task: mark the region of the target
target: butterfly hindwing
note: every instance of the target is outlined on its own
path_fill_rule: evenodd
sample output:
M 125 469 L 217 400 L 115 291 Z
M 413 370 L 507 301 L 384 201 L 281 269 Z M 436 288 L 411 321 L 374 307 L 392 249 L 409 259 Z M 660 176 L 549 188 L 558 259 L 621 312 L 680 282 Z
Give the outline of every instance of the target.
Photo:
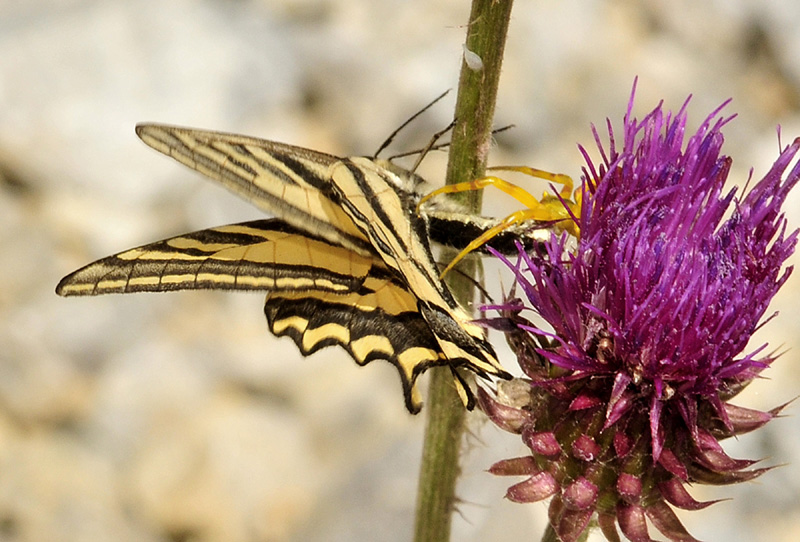
M 384 359 L 395 365 L 401 376 L 407 407 L 413 414 L 419 411 L 421 402 L 416 383 L 417 377 L 430 367 L 449 364 L 429 326 L 416 308 L 416 300 L 405 288 L 389 277 L 369 276 L 359 291 L 346 294 L 337 294 L 325 291 L 302 292 L 288 291 L 269 293 L 264 307 L 270 329 L 275 336 L 290 336 L 304 355 L 309 355 L 324 347 L 336 344 L 343 346 L 360 366 L 377 359 Z M 386 296 L 393 298 L 387 302 Z

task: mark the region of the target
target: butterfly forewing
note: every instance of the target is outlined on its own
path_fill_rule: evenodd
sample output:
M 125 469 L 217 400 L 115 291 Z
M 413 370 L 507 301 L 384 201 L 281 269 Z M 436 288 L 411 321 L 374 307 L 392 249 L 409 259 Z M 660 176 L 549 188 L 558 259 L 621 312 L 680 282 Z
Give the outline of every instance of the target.
M 371 247 L 337 202 L 332 201 L 328 169 L 340 159 L 324 153 L 280 143 L 240 135 L 154 124 L 139 124 L 136 129 L 138 135 L 146 144 L 210 178 L 216 180 L 247 201 L 297 227 L 364 255 L 371 253 Z
M 287 144 L 242 135 L 157 124 L 139 124 L 136 128 L 137 135 L 152 148 L 219 182 L 244 199 L 295 226 L 362 254 L 372 252 L 369 244 L 341 207 L 330 183 L 330 170 L 341 158 L 328 154 Z M 443 198 L 426 203 L 423 211 L 431 222 L 430 236 L 434 242 L 460 250 L 482 233 L 498 224 L 499 220 L 465 212 L 462 206 L 450 199 Z M 523 227 L 513 226 L 493 237 L 492 247 L 505 254 L 516 254 L 516 243 L 520 242 L 527 248 L 549 238 L 550 229 L 546 223 L 537 229 L 528 224 Z M 378 167 L 394 173 L 408 194 L 415 199 L 434 189 L 418 176 L 386 161 L 368 159 Z M 485 247 L 477 250 L 485 253 Z

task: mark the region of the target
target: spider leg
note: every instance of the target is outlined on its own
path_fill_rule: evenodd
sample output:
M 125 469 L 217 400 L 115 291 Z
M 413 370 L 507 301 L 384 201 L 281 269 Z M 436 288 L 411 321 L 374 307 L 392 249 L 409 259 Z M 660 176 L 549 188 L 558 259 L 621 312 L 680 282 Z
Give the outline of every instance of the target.
M 421 198 L 418 204 L 418 209 L 424 202 L 437 195 L 447 193 L 455 193 L 478 190 L 482 189 L 488 186 L 492 186 L 509 195 L 527 207 L 535 206 L 539 203 L 537 199 L 524 189 L 514 184 L 495 176 L 487 176 L 475 180 L 443 186 L 427 194 Z
M 573 191 L 574 185 L 573 179 L 569 176 L 565 174 L 554 173 L 526 166 L 494 166 L 487 168 L 488 170 L 505 171 L 512 171 L 528 175 L 533 177 L 551 181 L 551 182 L 562 185 L 562 189 L 559 194 L 563 199 L 568 200 L 571 196 Z
M 487 169 L 498 171 L 512 171 L 547 180 L 563 186 L 557 196 L 545 192 L 540 201 L 522 187 L 495 176 L 491 175 L 470 181 L 444 186 L 427 194 L 420 199 L 417 209 L 425 202 L 434 196 L 445 193 L 455 193 L 482 189 L 488 186 L 494 187 L 514 198 L 526 207 L 507 216 L 495 226 L 487 230 L 467 245 L 448 265 L 441 273 L 441 278 L 468 254 L 488 242 L 499 233 L 512 226 L 528 220 L 554 223 L 554 227 L 578 237 L 578 227 L 573 218 L 580 215 L 579 205 L 571 200 L 574 183 L 571 177 L 525 166 L 498 166 Z M 578 203 L 581 194 L 576 194 Z

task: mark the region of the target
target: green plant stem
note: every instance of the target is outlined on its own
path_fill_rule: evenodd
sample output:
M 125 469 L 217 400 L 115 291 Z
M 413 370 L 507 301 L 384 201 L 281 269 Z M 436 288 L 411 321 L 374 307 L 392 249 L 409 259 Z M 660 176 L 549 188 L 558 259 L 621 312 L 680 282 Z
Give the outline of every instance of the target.
M 491 139 L 491 129 L 504 48 L 513 0 L 473 0 L 467 34 L 466 47 L 482 59 L 482 68 L 474 70 L 462 62 L 455 116 L 456 120 L 451 142 L 446 183 L 453 184 L 483 177 Z M 414 542 L 446 542 L 450 537 L 451 518 L 455 507 L 455 485 L 460 472 L 459 457 L 464 427 L 465 411 L 455 389 L 449 368 L 439 367 L 431 370 L 430 387 L 426 404 L 427 418 L 417 498 Z M 463 302 L 471 301 L 473 294 L 473 284 L 462 276 L 459 281 L 457 273 L 451 273 L 452 280 L 448 283 L 455 296 Z M 473 211 L 480 212 L 481 192 L 471 191 L 456 195 Z

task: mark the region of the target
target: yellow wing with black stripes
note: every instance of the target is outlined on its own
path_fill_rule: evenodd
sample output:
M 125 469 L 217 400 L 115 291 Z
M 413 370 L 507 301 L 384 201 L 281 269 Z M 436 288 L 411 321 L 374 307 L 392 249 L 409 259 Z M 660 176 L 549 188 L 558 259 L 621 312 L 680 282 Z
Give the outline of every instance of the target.
M 415 385 L 417 377 L 432 365 L 448 365 L 452 369 L 457 389 L 470 409 L 475 399 L 456 369 L 465 368 L 480 376 L 509 378 L 484 334 L 441 282 L 428 238 L 431 230 L 448 239 L 462 240 L 493 225 L 490 221 L 445 207 L 418 214 L 416 210 L 424 180 L 390 164 L 366 158 L 342 158 L 297 147 L 239 135 L 149 124 L 137 126 L 137 134 L 150 146 L 217 181 L 249 201 L 277 216 L 279 220 L 249 222 L 199 231 L 129 250 L 96 262 L 64 278 L 56 290 L 61 296 L 206 288 L 268 291 L 265 311 L 272 333 L 291 337 L 305 356 L 327 345 L 343 345 L 359 365 L 379 358 L 393 363 L 400 372 L 408 408 L 414 413 L 421 407 Z

